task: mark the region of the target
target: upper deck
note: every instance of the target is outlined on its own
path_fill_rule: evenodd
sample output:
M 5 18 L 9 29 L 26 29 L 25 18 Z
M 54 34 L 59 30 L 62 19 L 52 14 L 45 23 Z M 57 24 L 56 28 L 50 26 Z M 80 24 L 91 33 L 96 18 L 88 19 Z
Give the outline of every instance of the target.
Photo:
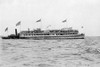
M 63 29 L 59 30 L 55 29 L 56 30 L 47 30 L 35 29 L 37 30 L 29 31 L 22 31 L 20 32 L 20 36 L 29 36 L 42 35 L 75 35 L 79 33 L 78 30 L 69 29 L 67 30 Z

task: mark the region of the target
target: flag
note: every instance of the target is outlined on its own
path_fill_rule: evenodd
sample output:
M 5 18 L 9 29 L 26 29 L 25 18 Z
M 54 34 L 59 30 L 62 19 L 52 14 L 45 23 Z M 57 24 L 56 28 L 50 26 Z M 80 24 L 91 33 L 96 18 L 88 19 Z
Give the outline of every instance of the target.
M 21 21 L 20 21 L 15 25 L 18 26 L 21 24 Z
M 8 30 L 8 26 L 5 30 L 5 32 Z
M 40 19 L 35 22 L 41 22 L 41 19 Z
M 62 21 L 63 23 L 67 22 L 67 19 Z
M 51 26 L 52 25 L 48 25 L 47 28 Z
M 80 27 L 83 28 L 83 27 L 84 26 Z

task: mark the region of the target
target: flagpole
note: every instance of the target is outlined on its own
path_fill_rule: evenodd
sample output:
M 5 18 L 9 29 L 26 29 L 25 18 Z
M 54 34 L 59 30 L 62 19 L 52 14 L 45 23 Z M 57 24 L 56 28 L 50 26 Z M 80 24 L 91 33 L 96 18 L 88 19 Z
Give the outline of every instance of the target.
M 66 27 L 68 28 L 67 22 L 67 18 L 66 21 Z
M 42 28 L 42 24 L 41 19 L 40 19 L 35 22 L 41 22 L 40 26 L 39 24 L 40 28 L 39 26 L 40 30 Z
M 6 36 L 8 36 L 8 32 L 9 33 L 7 29 Z
M 68 28 L 67 21 L 67 19 L 66 19 L 61 22 L 65 23 L 66 22 L 65 26 L 66 25 L 65 29 L 66 28 Z
M 20 27 L 17 28 L 19 28 L 19 32 L 21 32 L 21 25 L 21 21 L 20 21 L 15 25 L 18 26 L 20 25 Z
M 40 29 L 42 29 L 42 23 L 41 19 L 39 20 L 40 24 Z
M 20 33 L 21 31 L 21 23 L 20 25 Z
M 42 20 L 41 22 L 41 31 L 42 29 Z
M 20 33 L 21 31 L 21 22 L 20 24 Z
M 8 27 L 6 27 L 5 31 L 7 35 L 8 36 Z M 7 32 L 6 32 L 6 31 L 7 31 Z
M 9 34 L 8 29 L 7 31 L 7 37 Z
M 83 28 L 85 27 L 81 26 L 82 32 L 84 29 Z M 83 33 L 84 33 L 84 32 L 83 31 Z

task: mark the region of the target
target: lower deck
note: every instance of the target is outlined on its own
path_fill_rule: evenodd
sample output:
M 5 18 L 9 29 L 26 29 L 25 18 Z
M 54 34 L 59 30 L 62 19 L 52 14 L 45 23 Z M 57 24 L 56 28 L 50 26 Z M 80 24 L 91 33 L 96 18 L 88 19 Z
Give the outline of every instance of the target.
M 51 39 L 51 40 L 54 39 L 84 39 L 84 35 L 72 35 L 74 36 L 70 35 L 72 36 L 64 35 L 55 36 L 57 35 L 53 36 L 55 35 L 51 36 L 32 36 L 20 37 L 22 39 L 35 39 L 39 40 L 44 39 L 48 39 L 46 40 Z

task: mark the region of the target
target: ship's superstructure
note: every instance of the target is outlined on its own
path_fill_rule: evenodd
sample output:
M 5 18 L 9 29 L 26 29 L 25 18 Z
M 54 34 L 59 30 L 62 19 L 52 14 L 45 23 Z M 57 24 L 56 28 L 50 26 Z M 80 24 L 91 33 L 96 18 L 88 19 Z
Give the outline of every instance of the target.
M 69 29 L 65 29 L 57 30 L 58 29 L 54 30 L 47 30 L 35 29 L 37 30 L 29 31 L 21 31 L 19 35 L 20 35 L 21 38 L 32 39 L 84 39 L 84 35 L 82 32 L 80 35 L 78 30 Z

